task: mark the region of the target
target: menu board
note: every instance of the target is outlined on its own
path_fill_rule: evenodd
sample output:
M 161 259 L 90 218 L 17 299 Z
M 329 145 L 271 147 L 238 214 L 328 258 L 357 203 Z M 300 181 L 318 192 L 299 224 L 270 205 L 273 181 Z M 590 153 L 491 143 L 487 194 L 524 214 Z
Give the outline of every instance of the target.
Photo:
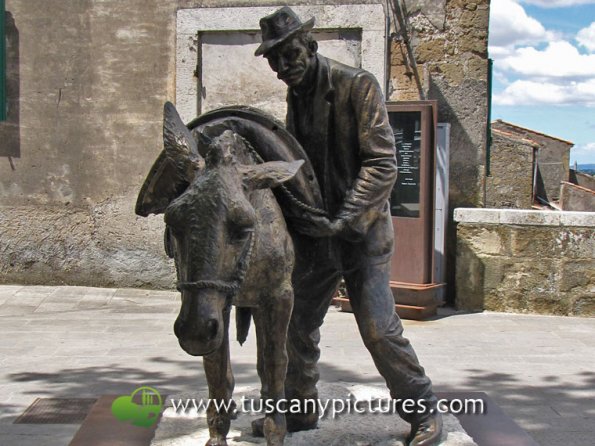
M 391 194 L 390 203 L 392 216 L 418 218 L 420 214 L 420 160 L 421 138 L 421 112 L 391 112 L 389 116 L 395 137 L 398 172 L 397 180 Z

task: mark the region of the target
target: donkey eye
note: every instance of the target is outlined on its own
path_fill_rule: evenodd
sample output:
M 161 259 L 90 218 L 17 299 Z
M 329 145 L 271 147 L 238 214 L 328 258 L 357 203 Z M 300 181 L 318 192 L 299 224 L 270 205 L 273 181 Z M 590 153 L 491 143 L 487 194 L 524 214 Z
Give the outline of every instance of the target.
M 251 226 L 231 225 L 229 229 L 229 240 L 233 243 L 238 242 L 242 242 L 248 239 L 248 238 L 253 231 L 253 229 Z

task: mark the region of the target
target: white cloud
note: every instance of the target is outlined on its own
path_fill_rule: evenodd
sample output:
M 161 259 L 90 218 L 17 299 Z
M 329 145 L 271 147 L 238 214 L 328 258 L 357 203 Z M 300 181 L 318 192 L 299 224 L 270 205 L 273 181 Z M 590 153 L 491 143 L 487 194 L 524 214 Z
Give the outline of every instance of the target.
M 494 69 L 493 74 L 493 79 L 499 82 L 503 85 L 507 85 L 511 83 L 511 81 L 508 77 L 506 73 L 500 70 L 496 69 Z
M 489 54 L 491 58 L 495 60 L 499 60 L 505 57 L 507 57 L 513 54 L 514 52 L 514 47 L 512 46 L 507 47 L 505 46 L 491 46 L 490 44 L 489 49 Z
M 530 4 L 539 6 L 547 8 L 552 8 L 572 6 L 580 5 L 595 4 L 595 0 L 521 0 L 522 3 Z
M 591 107 L 595 106 L 595 78 L 582 82 L 572 82 L 561 85 L 549 82 L 539 82 L 527 80 L 518 80 L 508 85 L 502 93 L 495 94 L 493 100 L 494 104 L 507 106 L 526 105 L 582 105 Z
M 536 43 L 547 40 L 548 34 L 542 24 L 537 20 L 527 15 L 523 7 L 513 0 L 492 0 L 490 8 L 490 16 L 489 39 L 490 46 L 497 47 L 506 47 L 514 45 Z M 493 54 L 495 48 L 490 48 L 490 53 Z
M 595 52 L 595 22 L 592 22 L 590 26 L 586 28 L 581 29 L 577 34 L 576 39 L 579 44 L 591 52 Z
M 595 3 L 595 0 L 586 1 L 570 0 L 493 0 L 490 22 L 490 56 L 495 60 L 494 69 L 494 78 L 505 90 L 494 94 L 494 104 L 507 106 L 528 105 L 580 105 L 595 108 L 595 22 L 578 32 L 576 36 L 576 46 L 561 37 L 559 33 L 547 29 L 536 19 L 528 15 L 520 3 L 528 3 L 551 7 L 578 4 Z M 581 53 L 578 48 L 578 44 L 589 50 L 590 54 Z
M 498 61 L 498 65 L 499 69 L 510 71 L 526 76 L 537 77 L 541 79 L 560 79 L 565 78 L 570 79 L 591 78 L 595 78 L 595 54 L 588 55 L 580 54 L 576 47 L 565 41 L 550 42 L 545 50 L 538 50 L 532 47 L 526 47 L 515 49 L 512 54 L 504 57 Z
M 586 143 L 588 144 L 578 145 L 572 148 L 571 149 L 570 155 L 572 159 L 577 161 L 580 164 L 595 164 L 595 143 Z

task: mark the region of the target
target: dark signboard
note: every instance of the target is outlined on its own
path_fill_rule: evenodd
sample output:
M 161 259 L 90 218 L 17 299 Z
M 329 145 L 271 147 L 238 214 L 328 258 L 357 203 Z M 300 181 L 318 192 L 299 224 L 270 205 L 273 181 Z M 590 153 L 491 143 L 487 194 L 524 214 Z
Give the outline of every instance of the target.
M 392 192 L 390 201 L 391 205 L 391 215 L 395 217 L 404 217 L 419 218 L 420 214 L 420 161 L 421 139 L 421 112 L 394 112 L 389 115 L 395 138 L 398 173 L 397 180 Z

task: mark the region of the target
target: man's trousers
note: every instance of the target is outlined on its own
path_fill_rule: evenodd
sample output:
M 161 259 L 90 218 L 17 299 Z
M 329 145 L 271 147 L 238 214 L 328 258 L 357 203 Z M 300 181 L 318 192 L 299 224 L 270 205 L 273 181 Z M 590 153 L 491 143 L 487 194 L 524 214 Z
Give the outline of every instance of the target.
M 402 324 L 395 311 L 395 302 L 389 286 L 390 258 L 367 257 L 360 253 L 353 252 L 349 259 L 338 262 L 333 257 L 328 239 L 313 239 L 298 235 L 295 239 L 296 262 L 293 273 L 294 305 L 287 341 L 289 361 L 286 383 L 286 399 L 303 399 L 318 398 L 316 386 L 319 376 L 317 364 L 320 356 L 320 327 L 343 276 L 349 298 L 363 342 L 369 351 L 379 372 L 385 380 L 393 399 L 424 400 L 429 409 L 435 407 L 436 399 L 432 391 L 432 385 L 408 340 L 404 337 Z M 409 414 L 399 410 L 400 416 L 411 424 L 422 419 L 428 414 Z M 350 265 L 347 269 L 339 265 Z

